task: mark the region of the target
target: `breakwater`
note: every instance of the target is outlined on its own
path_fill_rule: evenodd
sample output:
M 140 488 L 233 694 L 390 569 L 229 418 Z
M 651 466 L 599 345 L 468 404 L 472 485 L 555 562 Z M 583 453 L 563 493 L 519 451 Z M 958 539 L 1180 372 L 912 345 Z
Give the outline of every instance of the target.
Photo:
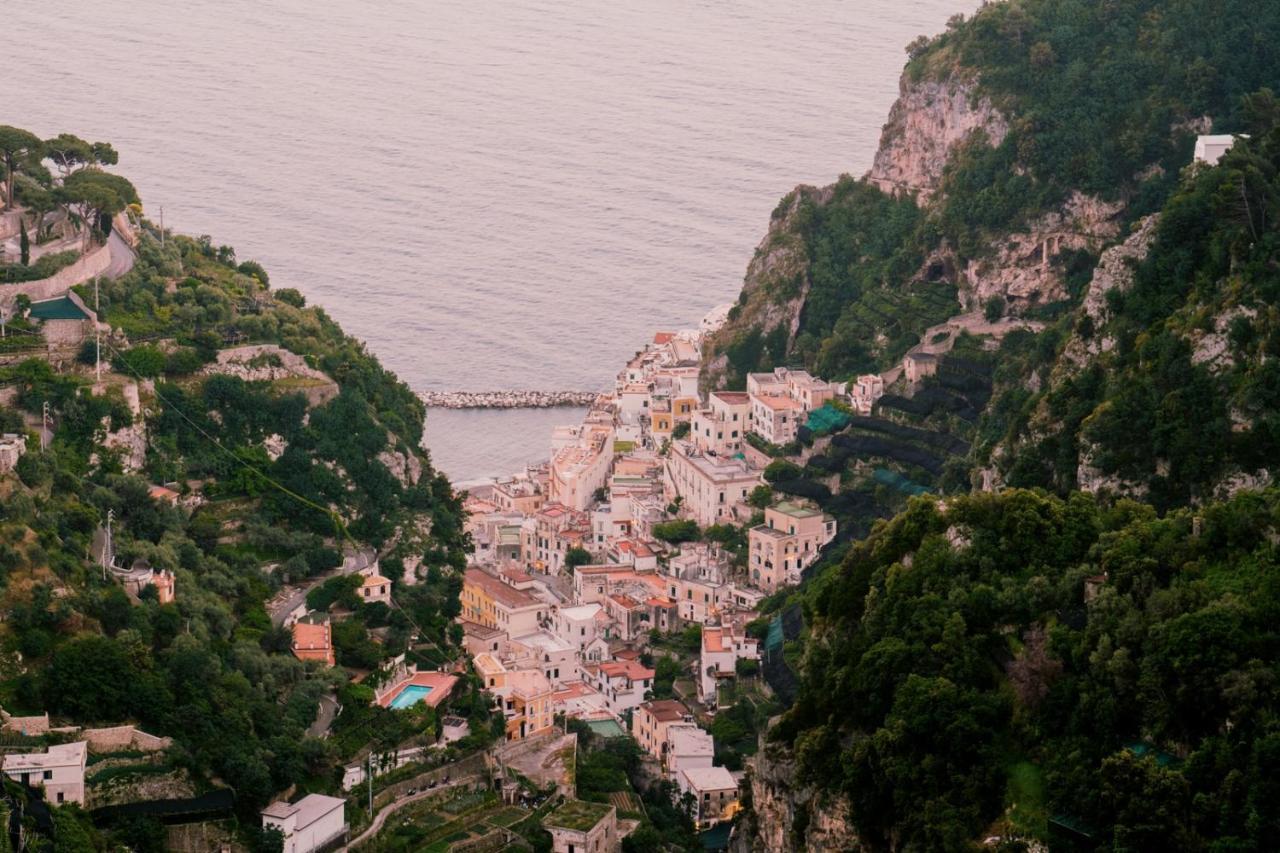
M 429 391 L 419 394 L 428 407 L 454 409 L 504 409 L 570 407 L 583 407 L 593 405 L 600 392 L 568 391 L 496 391 L 474 392 L 448 392 Z

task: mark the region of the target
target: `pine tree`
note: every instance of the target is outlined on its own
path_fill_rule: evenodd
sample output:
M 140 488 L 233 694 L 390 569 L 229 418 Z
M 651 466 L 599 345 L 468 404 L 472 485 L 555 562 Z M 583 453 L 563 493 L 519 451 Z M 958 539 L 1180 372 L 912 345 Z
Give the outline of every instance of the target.
M 24 222 L 20 222 L 20 263 L 25 266 L 29 264 L 30 260 L 30 243 L 26 227 Z

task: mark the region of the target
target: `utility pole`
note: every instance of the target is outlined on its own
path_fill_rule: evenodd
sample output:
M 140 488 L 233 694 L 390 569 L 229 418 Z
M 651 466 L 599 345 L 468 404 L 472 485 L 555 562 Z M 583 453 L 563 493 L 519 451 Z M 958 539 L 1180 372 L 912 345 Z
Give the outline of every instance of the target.
M 106 538 L 101 560 L 102 566 L 103 580 L 106 581 L 108 564 L 114 555 L 114 551 L 112 539 L 112 528 L 114 517 L 114 509 L 109 509 L 107 515 Z
M 373 767 L 372 762 L 373 754 L 370 750 L 367 760 L 368 794 L 368 813 L 372 818 L 373 810 Z
M 101 385 L 101 331 L 99 281 L 99 277 L 95 276 L 94 280 L 95 288 L 95 331 L 96 353 L 95 360 L 96 382 Z
M 42 406 L 42 418 L 41 449 L 43 453 L 47 450 L 47 438 L 49 430 L 49 404 L 46 400 Z

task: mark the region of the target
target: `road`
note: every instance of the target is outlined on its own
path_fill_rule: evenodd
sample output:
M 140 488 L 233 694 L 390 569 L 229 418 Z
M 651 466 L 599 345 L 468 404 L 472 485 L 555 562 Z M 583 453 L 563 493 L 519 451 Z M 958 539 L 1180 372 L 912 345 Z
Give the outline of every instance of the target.
M 376 553 L 372 548 L 345 555 L 342 566 L 323 574 L 310 579 L 297 586 L 284 587 L 291 591 L 288 596 L 280 600 L 274 600 L 268 603 L 268 608 L 273 625 L 280 626 L 294 609 L 305 603 L 307 593 L 315 586 L 334 576 L 341 575 L 348 575 L 368 567 L 376 558 Z
M 108 243 L 111 259 L 110 263 L 103 275 L 108 278 L 115 279 L 130 271 L 135 263 L 136 257 L 132 250 L 118 232 L 113 229 L 108 239 Z
M 333 694 L 325 694 L 320 697 L 318 711 L 316 719 L 306 732 L 309 736 L 318 738 L 326 736 L 340 709 L 340 705 Z
M 389 817 L 403 807 L 423 800 L 455 787 L 470 786 L 482 778 L 477 775 L 471 775 L 445 784 L 394 800 L 377 813 L 369 826 L 358 836 L 350 841 L 344 849 L 350 850 L 376 835 L 381 829 Z

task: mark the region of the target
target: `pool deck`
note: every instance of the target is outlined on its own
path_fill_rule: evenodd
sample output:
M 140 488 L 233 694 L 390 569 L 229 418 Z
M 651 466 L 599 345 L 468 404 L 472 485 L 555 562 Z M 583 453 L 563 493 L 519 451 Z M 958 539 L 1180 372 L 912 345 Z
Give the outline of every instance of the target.
M 379 695 L 376 703 L 382 707 L 389 707 L 394 699 L 407 687 L 418 686 L 430 688 L 430 692 L 419 701 L 435 708 L 446 699 L 458 680 L 456 676 L 434 671 L 426 672 L 418 672 L 398 682 L 392 687 Z

